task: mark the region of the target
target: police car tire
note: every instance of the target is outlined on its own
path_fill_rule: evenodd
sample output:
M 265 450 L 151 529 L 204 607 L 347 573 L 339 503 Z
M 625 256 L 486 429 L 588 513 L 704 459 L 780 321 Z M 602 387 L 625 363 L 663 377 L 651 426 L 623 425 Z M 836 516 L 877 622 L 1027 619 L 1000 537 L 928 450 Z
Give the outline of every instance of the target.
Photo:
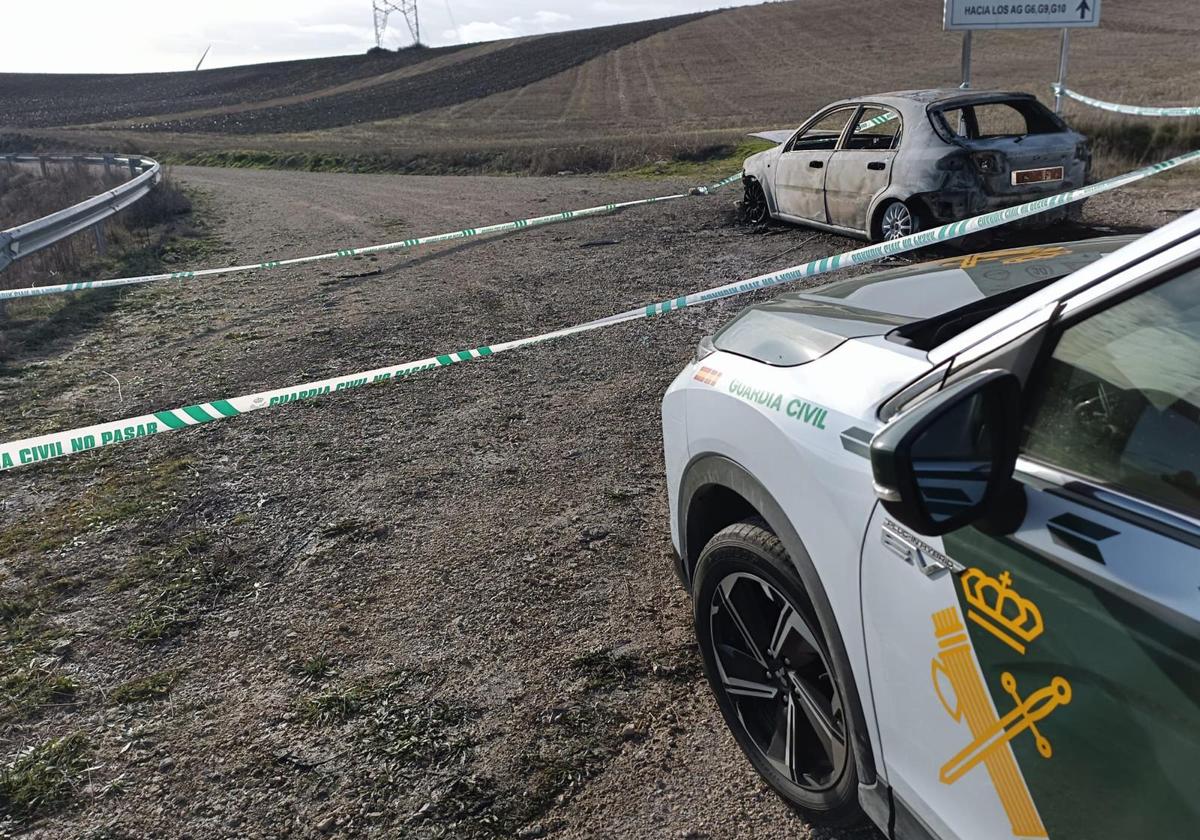
M 751 519 L 727 527 L 718 533 L 706 544 L 699 558 L 693 595 L 695 628 L 705 673 L 730 732 L 755 769 L 781 798 L 811 822 L 835 826 L 850 826 L 866 820 L 857 800 L 858 782 L 854 757 L 849 747 L 839 779 L 824 791 L 808 790 L 794 783 L 769 762 L 747 732 L 732 701 L 722 688 L 713 648 L 711 628 L 712 600 L 716 586 L 732 572 L 750 572 L 766 581 L 786 598 L 802 617 L 824 649 L 825 662 L 832 662 L 826 641 L 811 605 L 811 599 L 793 568 L 783 545 L 761 519 Z M 842 715 L 847 746 L 854 742 L 849 715 Z M 836 682 L 841 697 L 849 697 L 842 677 L 831 669 L 829 673 Z

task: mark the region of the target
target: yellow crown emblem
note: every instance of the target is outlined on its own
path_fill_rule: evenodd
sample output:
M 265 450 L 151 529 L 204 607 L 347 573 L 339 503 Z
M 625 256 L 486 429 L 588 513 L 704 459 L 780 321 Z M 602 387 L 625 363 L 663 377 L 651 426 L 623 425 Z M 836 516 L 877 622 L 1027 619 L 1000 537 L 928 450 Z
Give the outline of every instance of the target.
M 971 568 L 961 578 L 962 586 L 966 600 L 973 608 L 967 611 L 968 618 L 1021 654 L 1025 653 L 1026 645 L 1038 637 L 1044 629 L 1041 613 L 1034 603 L 1018 594 L 1012 587 L 1012 577 L 1006 570 L 996 579 L 975 568 Z

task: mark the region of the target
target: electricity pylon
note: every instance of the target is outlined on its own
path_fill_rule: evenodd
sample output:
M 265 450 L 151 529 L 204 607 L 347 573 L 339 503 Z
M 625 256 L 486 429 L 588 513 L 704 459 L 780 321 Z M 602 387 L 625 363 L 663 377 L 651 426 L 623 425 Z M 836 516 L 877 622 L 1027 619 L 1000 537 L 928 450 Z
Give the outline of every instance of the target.
M 389 17 L 391 13 L 398 12 L 404 16 L 412 37 L 414 44 L 420 44 L 420 27 L 417 0 L 400 0 L 393 2 L 386 0 L 373 0 L 374 22 L 377 47 L 382 48 L 384 35 L 386 31 Z

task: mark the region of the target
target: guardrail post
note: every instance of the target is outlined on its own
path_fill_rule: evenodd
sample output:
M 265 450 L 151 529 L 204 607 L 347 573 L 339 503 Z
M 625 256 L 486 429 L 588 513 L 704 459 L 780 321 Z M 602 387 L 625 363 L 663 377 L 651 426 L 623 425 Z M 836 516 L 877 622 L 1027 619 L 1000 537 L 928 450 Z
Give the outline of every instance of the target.
M 114 156 L 110 154 L 106 154 L 103 159 L 103 163 L 106 176 L 111 176 L 112 167 L 114 160 L 113 161 Z
M 47 162 L 45 158 L 39 158 L 39 162 L 42 178 L 48 178 Z
M 107 254 L 107 241 L 104 228 L 104 222 L 100 221 L 93 225 L 92 229 L 95 237 L 97 252 L 102 257 Z

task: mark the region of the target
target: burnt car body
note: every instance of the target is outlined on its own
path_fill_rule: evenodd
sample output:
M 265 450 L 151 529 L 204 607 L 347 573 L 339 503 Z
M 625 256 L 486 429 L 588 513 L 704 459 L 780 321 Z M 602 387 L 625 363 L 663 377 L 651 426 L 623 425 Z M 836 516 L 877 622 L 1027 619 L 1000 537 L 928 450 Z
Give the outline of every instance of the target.
M 744 163 L 745 211 L 751 221 L 760 222 L 770 217 L 876 241 L 892 238 L 1085 185 L 1092 160 L 1087 137 L 1074 131 L 1029 93 L 947 89 L 896 92 L 842 100 L 823 108 L 796 130 L 755 134 L 780 145 L 747 158 Z M 1046 223 L 1080 211 L 1078 203 L 1035 217 L 1033 223 Z

